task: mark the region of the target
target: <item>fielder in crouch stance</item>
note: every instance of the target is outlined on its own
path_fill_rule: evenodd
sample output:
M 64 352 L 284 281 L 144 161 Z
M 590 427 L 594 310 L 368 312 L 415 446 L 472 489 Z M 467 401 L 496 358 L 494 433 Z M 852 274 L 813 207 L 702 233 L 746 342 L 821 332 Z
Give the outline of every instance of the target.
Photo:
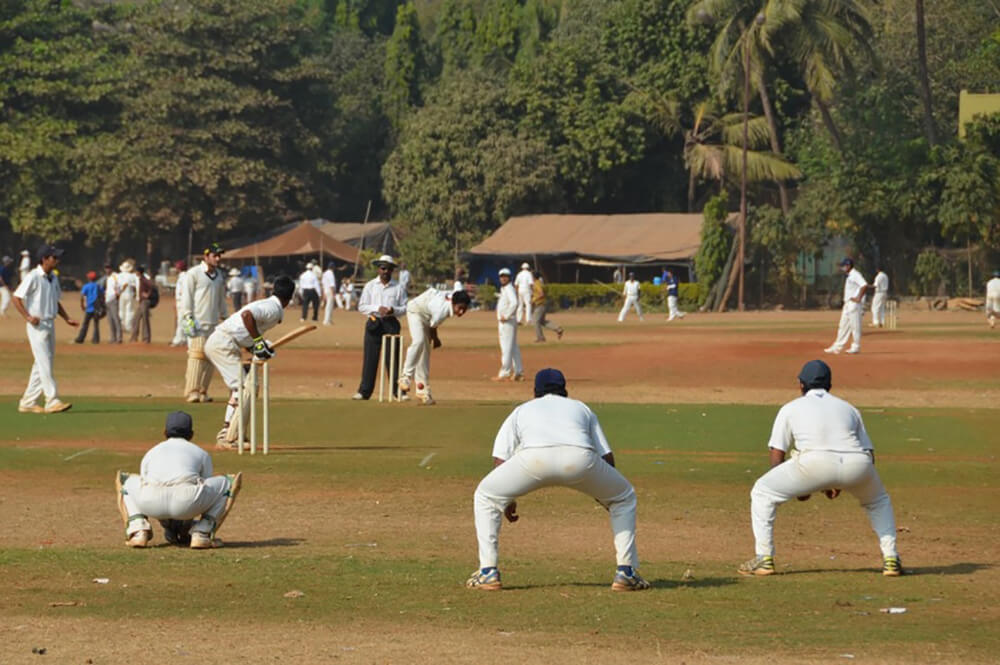
M 541 487 L 566 486 L 592 496 L 609 511 L 618 563 L 612 586 L 614 591 L 634 591 L 648 589 L 651 585 L 636 572 L 639 564 L 635 538 L 637 500 L 633 487 L 614 466 L 614 457 L 595 414 L 582 402 L 568 398 L 564 376 L 559 370 L 550 368 L 539 371 L 535 378 L 534 399 L 519 406 L 506 418 L 498 433 L 493 447 L 494 469 L 481 481 L 474 494 L 474 512 L 479 551 L 480 566 L 465 583 L 467 587 L 494 591 L 502 587 L 498 567 L 498 540 L 502 514 L 511 522 L 518 521 L 516 499 Z
M 267 360 L 276 355 L 262 335 L 282 322 L 284 310 L 291 301 L 295 290 L 295 284 L 290 277 L 280 276 L 274 280 L 272 297 L 252 302 L 230 316 L 216 328 L 204 345 L 204 353 L 218 371 L 230 392 L 222 428 L 217 435 L 217 448 L 238 450 L 242 442 L 237 442 L 239 428 L 230 426 L 238 405 L 238 393 L 242 366 L 241 349 L 250 349 L 256 358 Z M 246 422 L 250 410 L 245 405 L 244 412 L 240 416 Z
M 430 357 L 431 345 L 436 349 L 442 345 L 436 329 L 452 316 L 460 317 L 465 314 L 471 301 L 470 296 L 464 290 L 447 293 L 430 288 L 415 299 L 408 301 L 406 308 L 408 325 L 411 341 L 406 354 L 404 366 L 399 381 L 399 388 L 406 400 L 412 383 L 416 382 L 416 393 L 423 405 L 433 405 L 435 402 L 431 394 L 429 382 Z
M 878 537 L 883 557 L 883 576 L 899 576 L 903 572 L 896 548 L 896 528 L 891 501 L 874 467 L 874 449 L 858 410 L 847 402 L 830 394 L 832 376 L 830 368 L 818 359 L 805 364 L 798 376 L 802 396 L 784 405 L 778 412 L 768 444 L 772 468 L 756 482 L 751 492 L 751 516 L 756 556 L 738 567 L 743 575 L 771 575 L 774 571 L 773 527 L 777 506 L 792 499 L 807 500 L 813 492 L 821 491 L 830 499 L 835 499 L 843 488 L 856 497 L 867 512 L 872 527 Z M 797 450 L 787 462 L 784 457 L 793 444 Z
M 230 510 L 241 487 L 242 474 L 213 476 L 211 456 L 189 440 L 193 437 L 193 424 L 190 414 L 178 411 L 167 415 L 164 435 L 168 438 L 148 451 L 142 460 L 139 474 L 116 472 L 116 488 L 118 507 L 126 528 L 126 544 L 130 547 L 146 547 L 152 539 L 152 530 L 148 518 L 159 519 L 166 539 L 170 544 L 189 544 L 192 549 L 207 549 L 221 546 L 222 542 L 214 537 Z

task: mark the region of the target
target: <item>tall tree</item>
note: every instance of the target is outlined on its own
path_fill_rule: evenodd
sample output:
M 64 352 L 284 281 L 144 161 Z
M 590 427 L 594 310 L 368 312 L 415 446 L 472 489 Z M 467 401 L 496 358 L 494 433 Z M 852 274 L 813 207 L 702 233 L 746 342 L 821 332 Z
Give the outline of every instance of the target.
M 396 128 L 400 126 L 407 111 L 420 103 L 422 81 L 426 71 L 426 63 L 422 38 L 416 10 L 412 2 L 398 6 L 395 27 L 386 47 L 385 58 L 385 107 L 388 115 Z
M 915 0 L 915 9 L 917 53 L 921 99 L 923 104 L 924 116 L 924 128 L 929 145 L 937 144 L 936 133 L 934 126 L 933 107 L 928 69 L 926 43 L 926 35 L 924 5 L 923 0 Z

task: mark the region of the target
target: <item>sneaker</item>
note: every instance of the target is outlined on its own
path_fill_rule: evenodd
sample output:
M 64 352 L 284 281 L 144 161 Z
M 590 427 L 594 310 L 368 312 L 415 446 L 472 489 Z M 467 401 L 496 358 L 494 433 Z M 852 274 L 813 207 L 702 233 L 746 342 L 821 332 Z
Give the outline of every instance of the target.
M 18 413 L 28 413 L 41 414 L 46 411 L 40 406 L 36 404 L 26 406 L 24 405 L 18 405 Z
M 199 394 L 198 401 L 202 403 L 208 403 L 213 401 L 213 397 L 206 395 L 208 394 Z
M 220 439 L 216 441 L 216 450 L 239 451 L 241 446 L 235 441 L 230 442 L 224 439 Z M 245 451 L 249 451 L 250 447 L 248 442 L 244 441 L 241 448 Z
M 356 392 L 352 397 L 351 399 L 357 401 L 364 400 L 366 399 L 362 393 L 360 392 Z
M 186 397 L 186 402 L 189 403 L 198 403 L 200 400 L 200 396 L 196 393 L 192 393 Z
M 47 403 L 44 409 L 44 413 L 49 414 L 59 413 L 70 410 L 73 404 L 63 402 L 57 399 L 55 399 Z
M 848 350 L 845 352 L 848 354 L 858 354 L 860 353 L 860 349 L 856 349 L 852 348 Z
M 490 378 L 490 380 L 494 382 L 504 382 L 512 380 L 510 376 L 495 376 Z
M 888 576 L 892 577 L 896 576 L 900 576 L 904 574 L 904 570 L 901 564 L 900 558 L 898 556 L 884 557 L 882 572 L 883 576 Z
M 436 402 L 432 396 L 428 393 L 421 396 L 420 401 L 420 405 L 427 406 L 436 404 Z
M 737 571 L 743 575 L 748 575 L 764 576 L 773 574 L 775 572 L 773 558 L 772 556 L 762 556 L 758 555 L 740 565 Z
M 524 374 L 516 374 L 513 378 L 512 380 L 516 382 L 521 382 L 525 381 L 525 377 Z
M 840 350 L 836 348 L 831 346 L 832 347 L 825 348 L 823 351 L 828 354 L 839 354 Z
M 190 549 L 210 549 L 222 547 L 223 545 L 222 541 L 217 538 L 213 538 L 208 534 L 201 532 L 191 532 Z
M 500 574 L 498 568 L 489 568 L 485 573 L 481 570 L 475 570 L 465 583 L 466 587 L 489 591 L 498 590 L 502 589 Z
M 398 381 L 398 386 L 399 390 L 403 393 L 409 392 L 411 386 L 409 378 L 403 375 Z
M 611 588 L 614 591 L 639 591 L 649 589 L 652 585 L 639 575 L 635 570 L 627 571 L 618 569 L 616 572 Z
M 126 543 L 128 547 L 139 548 L 146 548 L 152 537 L 152 530 L 140 530 L 129 537 Z

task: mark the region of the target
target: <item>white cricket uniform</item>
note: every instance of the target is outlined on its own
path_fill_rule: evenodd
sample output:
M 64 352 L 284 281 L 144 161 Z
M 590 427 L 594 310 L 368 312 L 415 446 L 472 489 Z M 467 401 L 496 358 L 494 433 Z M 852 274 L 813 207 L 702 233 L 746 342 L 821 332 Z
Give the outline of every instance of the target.
M 110 343 L 121 343 L 123 335 L 121 320 L 119 312 L 119 298 L 120 290 L 119 273 L 112 272 L 107 277 L 105 284 L 105 301 L 110 334 Z
M 119 292 L 118 297 L 120 321 L 124 332 L 131 333 L 135 325 L 139 298 L 139 279 L 137 273 L 121 271 L 117 276 Z
M 238 275 L 231 277 L 227 280 L 227 293 L 231 296 L 238 294 L 242 295 L 244 291 L 244 280 Z
M 587 405 L 575 399 L 549 394 L 518 406 L 503 423 L 495 439 L 492 456 L 503 461 L 479 483 L 474 496 L 474 512 L 479 551 L 480 568 L 495 567 L 498 561 L 498 540 L 503 510 L 518 498 L 542 487 L 563 486 L 578 490 L 596 499 L 609 510 L 618 565 L 638 567 L 639 563 L 635 539 L 637 499 L 633 487 L 618 470 L 601 458 L 612 451 L 596 416 Z
M 531 296 L 534 279 L 530 270 L 526 269 L 521 269 L 518 273 L 513 281 L 517 294 L 517 309 L 516 322 L 530 323 L 531 319 Z
M 318 295 L 320 281 L 317 277 L 312 269 L 306 269 L 299 275 L 299 287 L 301 292 L 307 289 L 316 291 Z
M 872 325 L 879 327 L 883 326 L 885 322 L 885 306 L 888 294 L 889 286 L 889 281 L 888 276 L 881 269 L 876 275 L 873 281 L 875 292 L 872 298 L 871 306 L 872 316 Z
M 190 530 L 211 536 L 219 517 L 225 508 L 231 481 L 225 476 L 213 476 L 212 458 L 197 445 L 181 437 L 172 437 L 158 444 L 148 451 L 142 460 L 140 474 L 130 474 L 123 485 L 123 501 L 128 513 L 128 537 L 142 530 L 151 529 L 148 518 L 186 520 L 199 517 Z
M 328 269 L 322 273 L 321 283 L 323 291 L 324 307 L 324 325 L 330 325 L 332 322 L 332 316 L 335 305 L 336 281 L 335 275 L 332 269 Z
M 991 323 L 991 328 L 996 317 L 1000 317 L 1000 277 L 994 277 L 987 282 L 986 289 L 986 295 L 985 308 L 986 314 Z
M 5 282 L 0 288 L 0 316 L 5 316 L 12 299 L 12 293 L 9 285 Z
M 25 280 L 32 269 L 32 264 L 30 256 L 26 256 L 22 255 L 19 264 L 19 284 Z
M 34 358 L 27 387 L 20 401 L 20 406 L 25 407 L 35 406 L 43 393 L 47 405 L 57 400 L 57 386 L 53 374 L 53 363 L 55 344 L 55 318 L 59 312 L 59 302 L 61 295 L 58 277 L 54 273 L 46 274 L 39 264 L 23 278 L 14 293 L 14 297 L 20 298 L 28 314 L 39 319 L 39 323 L 35 325 L 26 322 L 26 331 L 30 347 Z
M 788 452 L 793 444 L 799 453 L 772 469 L 757 480 L 751 492 L 751 517 L 757 555 L 774 556 L 773 527 L 777 506 L 796 497 L 828 489 L 843 489 L 855 496 L 867 512 L 872 527 L 879 538 L 880 546 L 884 557 L 896 556 L 896 531 L 892 503 L 873 464 L 873 445 L 865 429 L 860 413 L 852 405 L 822 389 L 811 389 L 804 395 L 784 405 L 779 411 L 774 423 L 768 447 Z
M 257 285 L 257 279 L 252 276 L 248 276 L 244 278 L 244 304 L 252 302 L 256 299 L 258 283 Z
M 623 322 L 630 307 L 634 308 L 640 320 L 644 319 L 639 301 L 640 289 L 640 284 L 637 280 L 631 279 L 624 282 L 623 295 L 625 299 L 624 304 L 618 316 L 618 321 Z
M 175 334 L 171 342 L 171 346 L 179 346 L 185 343 L 186 339 L 183 330 L 183 319 L 182 312 L 184 299 L 185 295 L 184 290 L 186 282 L 185 275 L 187 271 L 180 271 L 177 276 L 174 291 L 176 319 L 177 319 L 175 330 Z
M 282 322 L 284 310 L 277 296 L 270 297 L 252 302 L 230 316 L 215 329 L 206 342 L 204 348 L 205 355 L 217 369 L 224 382 L 234 395 L 238 389 L 241 366 L 240 348 L 248 349 L 253 346 L 253 340 L 242 319 L 243 312 L 249 311 L 253 317 L 258 331 L 262 335 Z
M 860 351 L 860 347 L 863 309 L 860 299 L 857 303 L 851 300 L 861 294 L 863 288 L 867 286 L 866 280 L 856 268 L 852 268 L 848 273 L 845 280 L 842 312 L 838 328 L 837 337 L 834 343 L 829 347 L 830 351 L 839 353 L 847 344 L 849 338 L 853 338 L 849 353 L 856 353 Z
M 408 302 L 406 307 L 408 328 L 411 340 L 406 354 L 402 376 L 408 378 L 414 386 L 423 384 L 423 389 L 419 389 L 423 394 L 430 395 L 429 374 L 431 348 L 429 340 L 430 329 L 439 327 L 453 314 L 451 294 L 428 288 L 425 292 Z
M 455 280 L 451 292 L 453 293 L 457 291 L 464 291 L 465 287 L 464 283 L 460 280 Z
M 225 315 L 226 311 L 225 299 L 226 295 L 225 277 L 217 268 L 210 276 L 207 264 L 202 263 L 187 270 L 184 274 L 183 296 L 179 312 L 182 320 L 188 317 L 193 317 L 196 323 L 195 337 L 208 337 L 215 329 Z
M 397 279 L 404 291 L 408 291 L 409 286 L 411 281 L 411 274 L 409 270 L 404 268 L 399 270 L 397 277 Z
M 501 366 L 498 376 L 504 378 L 523 375 L 522 359 L 517 339 L 517 318 L 518 298 L 512 284 L 508 284 L 500 288 L 496 309 L 498 324 L 499 343 L 501 351 Z

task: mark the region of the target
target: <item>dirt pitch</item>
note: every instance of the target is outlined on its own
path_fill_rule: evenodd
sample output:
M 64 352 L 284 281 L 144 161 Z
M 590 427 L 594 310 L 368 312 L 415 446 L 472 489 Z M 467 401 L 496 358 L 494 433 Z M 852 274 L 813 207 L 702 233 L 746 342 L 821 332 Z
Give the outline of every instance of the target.
M 558 312 L 551 317 L 568 330 L 562 341 L 533 342 L 529 327 L 519 333 L 528 375 L 545 366 L 559 367 L 568 375 L 573 396 L 592 402 L 780 404 L 795 395 L 795 374 L 805 360 L 821 356 L 833 366 L 835 391 L 857 404 L 869 407 L 1000 407 L 1000 334 L 988 331 L 981 315 L 961 312 L 902 312 L 899 331 L 865 330 L 862 355 L 823 356 L 835 332 L 838 312 L 765 312 L 695 315 L 669 325 L 661 312 L 617 324 L 612 312 Z M 233 625 L 205 615 L 172 619 L 72 617 L 68 606 L 29 616 L 9 616 L 0 627 L 0 642 L 19 649 L 0 648 L 0 662 L 195 662 L 237 656 L 247 662 L 448 663 L 452 662 L 611 663 L 661 662 L 718 663 L 830 662 L 830 653 L 804 650 L 791 655 L 691 648 L 680 634 L 675 639 L 625 640 L 558 635 L 487 625 L 481 630 L 441 622 L 412 624 L 361 617 L 338 626 L 312 622 Z M 167 299 L 154 313 L 154 345 L 69 345 L 70 330 L 59 322 L 56 375 L 64 396 L 177 397 L 182 383 L 184 351 L 165 346 L 172 327 L 172 303 Z M 105 519 L 106 491 L 82 487 L 71 489 L 76 511 L 92 516 L 82 523 L 64 524 L 66 481 L 57 474 L 25 475 L 3 470 L 3 513 L 17 517 L 4 537 L 4 547 L 42 548 L 54 542 L 71 547 L 100 547 L 115 540 L 117 527 Z M 334 326 L 323 327 L 281 352 L 272 369 L 275 398 L 349 399 L 358 384 L 362 319 L 355 313 L 337 312 Z M 491 313 L 475 312 L 442 328 L 443 348 L 432 355 L 432 386 L 439 403 L 522 400 L 528 396 L 528 384 L 489 382 L 499 364 L 494 320 Z M 403 524 L 368 525 L 363 515 L 376 496 L 364 488 L 315 488 L 274 500 L 267 513 L 256 514 L 258 528 L 311 529 L 310 538 L 320 543 L 378 538 L 407 527 Z M 31 363 L 20 320 L 0 319 L 0 351 L 7 360 L 0 372 L 0 391 L 11 404 L 22 389 Z M 644 534 L 644 546 L 654 551 L 675 548 L 678 560 L 709 556 L 724 560 L 718 531 L 707 528 L 687 531 L 682 545 L 664 536 Z M 445 537 L 455 528 L 433 510 L 442 497 L 465 488 L 440 486 L 403 488 L 391 502 L 431 504 L 421 515 L 422 533 Z M 543 527 L 564 543 L 600 541 L 599 558 L 608 554 L 603 524 L 588 523 L 584 531 L 562 530 L 557 509 L 541 517 Z M 889 645 L 861 663 L 954 662 L 955 653 L 898 651 Z M 960 544 L 924 542 L 929 554 L 945 557 L 962 546 L 996 548 L 997 537 L 969 532 Z M 318 527 L 310 522 L 309 507 L 316 497 L 337 507 L 335 518 Z M 867 547 L 851 546 L 838 554 L 848 570 L 868 564 Z M 526 558 L 546 556 L 546 549 L 527 540 L 510 546 Z M 138 454 L 150 443 L 110 441 L 107 450 Z M 289 309 L 286 323 L 270 335 L 273 339 L 298 325 L 298 313 Z M 825 559 L 806 547 L 787 550 L 805 562 Z M 42 658 L 23 647 L 56 643 L 60 646 Z M 65 441 L 38 444 L 79 450 L 90 443 Z M 865 538 L 863 525 L 852 524 L 846 540 Z M 212 394 L 220 402 L 226 395 L 216 376 Z M 39 522 L 54 535 L 38 537 L 31 527 Z M 717 508 L 705 508 L 704 519 L 722 515 Z M 19 588 L 32 581 L 6 580 Z M 808 516 L 792 528 L 808 528 Z M 997 594 L 992 589 L 983 596 L 984 603 Z

